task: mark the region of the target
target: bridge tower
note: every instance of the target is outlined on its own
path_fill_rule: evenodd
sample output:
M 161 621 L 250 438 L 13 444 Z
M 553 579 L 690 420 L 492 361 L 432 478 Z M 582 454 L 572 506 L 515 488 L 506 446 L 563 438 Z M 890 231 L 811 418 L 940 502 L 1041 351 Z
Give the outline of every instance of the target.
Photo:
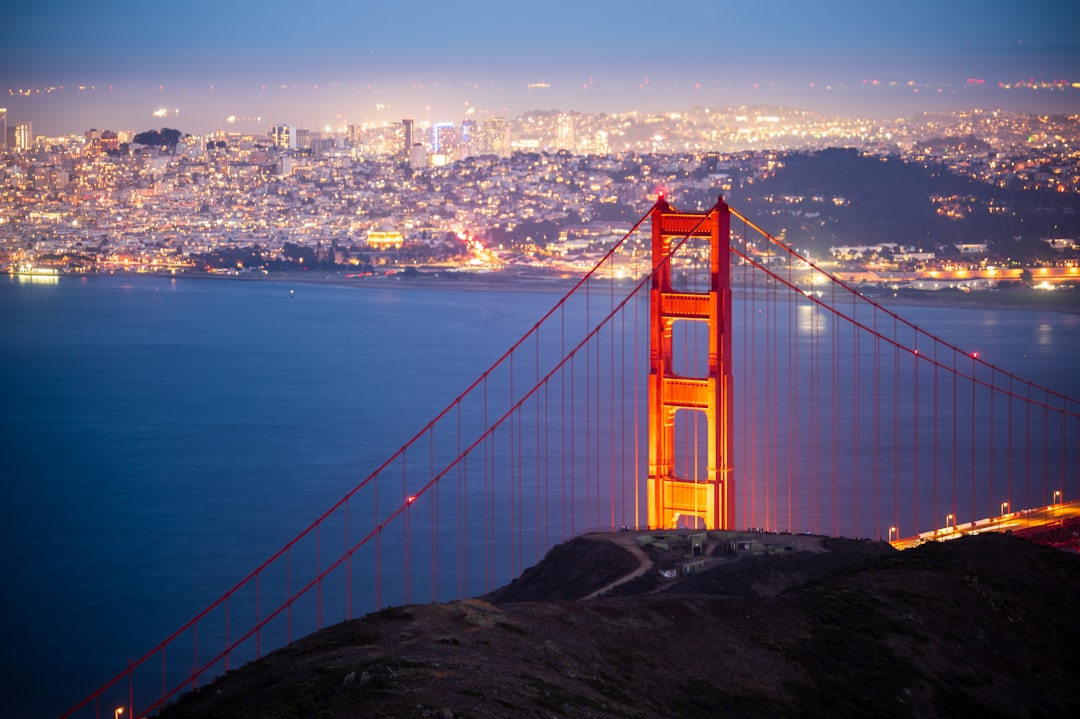
M 650 370 L 648 383 L 649 435 L 648 494 L 648 523 L 650 528 L 674 528 L 680 516 L 702 518 L 707 529 L 732 529 L 734 522 L 732 367 L 731 363 L 730 210 L 721 197 L 708 213 L 681 213 L 671 207 L 661 195 L 651 211 L 653 276 L 650 291 Z M 702 411 L 708 420 L 707 466 L 704 478 L 683 479 L 675 475 L 676 446 L 675 417 L 678 411 Z M 708 238 L 710 245 L 710 283 L 708 292 L 675 292 L 672 287 L 671 245 L 687 237 Z M 708 373 L 702 377 L 681 377 L 673 372 L 672 328 L 677 321 L 708 322 Z

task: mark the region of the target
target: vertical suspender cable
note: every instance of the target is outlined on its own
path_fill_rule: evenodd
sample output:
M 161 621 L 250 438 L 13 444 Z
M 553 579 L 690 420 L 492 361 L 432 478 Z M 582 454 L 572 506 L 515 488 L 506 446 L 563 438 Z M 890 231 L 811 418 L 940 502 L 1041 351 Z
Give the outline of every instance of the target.
M 381 600 L 381 533 L 379 517 L 378 498 L 378 493 L 379 477 L 376 477 L 373 490 L 374 495 L 373 500 L 374 524 L 376 533 L 375 540 L 375 608 L 377 610 L 382 609 Z
M 997 391 L 995 385 L 997 371 L 991 368 L 990 375 L 989 431 L 988 453 L 989 459 L 988 468 L 987 499 L 989 509 L 988 516 L 994 516 L 995 500 L 993 488 L 996 463 L 996 452 L 995 441 L 996 433 L 995 408 Z
M 938 451 L 939 441 L 938 422 L 940 413 L 939 396 L 939 381 L 938 344 L 936 340 L 932 340 L 933 344 L 933 411 L 932 420 L 933 432 L 931 457 L 932 461 L 932 517 L 933 527 L 936 527 L 939 520 L 938 509 L 938 487 L 939 455 Z
M 976 507 L 976 473 L 975 469 L 976 457 L 976 419 L 977 389 L 976 372 L 977 367 L 973 353 L 971 365 L 971 389 L 972 395 L 970 412 L 971 422 L 970 453 L 970 476 L 971 512 L 970 517 L 973 522 L 978 518 Z
M 484 592 L 491 591 L 490 556 L 492 550 L 492 518 L 493 512 L 491 505 L 493 498 L 490 475 L 492 470 L 489 447 L 493 445 L 494 433 L 485 439 L 482 447 L 483 459 L 483 478 L 484 482 L 483 505 L 484 545 L 481 551 L 484 568 Z M 488 377 L 486 373 L 483 380 L 483 388 L 482 431 L 486 431 L 490 426 L 488 418 Z
M 466 596 L 467 586 L 467 558 L 466 554 L 467 524 L 466 484 L 468 455 L 462 458 L 457 467 L 457 525 L 456 529 L 457 541 L 457 571 L 458 581 L 457 596 L 460 600 Z M 456 411 L 457 421 L 457 446 L 456 457 L 462 457 L 462 440 L 461 403 L 458 403 Z
M 561 466 L 560 479 L 560 542 L 567 538 L 566 516 L 566 492 L 567 464 L 566 430 L 567 408 L 568 403 L 566 391 L 566 383 L 567 369 L 565 365 L 559 374 L 560 378 L 561 409 L 560 416 L 560 462 Z M 565 324 L 565 306 L 560 310 L 560 357 L 566 357 Z
M 571 355 L 569 366 L 570 376 L 569 406 L 570 428 L 569 432 L 570 440 L 570 459 L 569 463 L 570 485 L 570 529 L 571 535 L 576 534 L 576 502 L 577 498 L 575 482 L 575 475 L 576 463 L 574 459 L 576 455 L 575 448 L 576 444 L 575 439 L 575 387 L 576 383 L 575 356 Z
M 795 525 L 796 517 L 793 501 L 794 497 L 793 486 L 795 481 L 793 469 L 795 460 L 799 452 L 799 417 L 801 410 L 801 402 L 799 396 L 798 367 L 797 361 L 799 354 L 796 342 L 795 324 L 797 320 L 798 294 L 790 291 L 788 297 L 787 383 L 790 408 L 788 412 L 786 465 L 787 479 L 787 531 L 794 534 L 797 530 Z M 794 259 L 790 254 L 787 259 L 788 285 L 793 285 L 792 270 Z
M 838 475 L 839 453 L 838 449 L 839 433 L 839 348 L 839 324 L 835 317 L 831 323 L 831 359 L 830 363 L 831 373 L 831 415 L 830 419 L 831 433 L 831 504 L 833 536 L 840 536 L 838 502 Z M 831 282 L 830 287 L 830 307 L 836 308 L 836 282 Z
M 1007 469 L 1006 473 L 1007 483 L 1007 496 L 1006 503 L 1009 511 L 1013 511 L 1014 507 L 1011 499 L 1013 484 L 1013 464 L 1014 460 L 1013 451 L 1013 435 L 1015 431 L 1013 416 L 1014 396 L 1013 377 L 1010 373 L 1009 378 L 1009 389 L 1007 395 L 1008 402 L 1007 445 Z
M 750 348 L 750 358 L 748 376 L 751 389 L 747 392 L 750 409 L 750 423 L 752 430 L 751 435 L 749 473 L 750 483 L 750 495 L 749 517 L 754 527 L 760 526 L 756 505 L 758 480 L 757 461 L 758 430 L 757 417 L 757 325 L 756 316 L 757 294 L 757 271 L 751 271 L 751 288 L 748 300 L 750 307 L 750 319 L 747 329 L 747 342 Z M 765 437 L 768 433 L 763 431 L 760 436 Z
M 633 323 L 634 331 L 633 349 L 634 369 L 633 375 L 634 379 L 633 425 L 634 439 L 633 443 L 634 449 L 634 527 L 638 529 L 641 525 L 640 500 L 640 417 L 641 412 L 640 403 L 640 315 L 640 300 L 636 298 L 633 303 L 634 309 L 634 319 Z
M 852 399 L 852 477 L 851 485 L 852 499 L 852 529 L 850 536 L 854 537 L 865 536 L 860 534 L 859 527 L 859 486 L 861 482 L 859 458 L 860 430 L 860 405 L 862 400 L 861 396 L 860 377 L 862 369 L 859 326 L 852 324 L 852 330 L 853 358 L 851 395 Z M 852 294 L 852 317 L 856 318 L 856 296 Z
M 439 517 L 441 508 L 439 498 L 439 482 L 433 488 L 434 496 L 431 502 L 430 532 L 431 554 L 430 560 L 431 584 L 430 601 L 434 603 L 440 601 L 439 583 L 441 571 L 439 537 Z M 434 444 L 434 428 L 429 435 L 429 483 L 434 481 L 436 474 Z
M 1043 491 L 1044 501 L 1054 502 L 1054 497 L 1049 492 L 1049 448 L 1050 438 L 1049 423 L 1050 399 L 1048 390 L 1044 390 L 1043 419 L 1043 485 Z
M 873 314 L 874 333 L 873 342 L 873 396 L 872 403 L 873 425 L 872 431 L 873 437 L 873 535 L 880 541 L 881 537 L 880 518 L 880 428 L 881 401 L 880 384 L 880 357 L 881 336 L 878 332 L 877 322 L 879 313 L 875 310 Z
M 749 316 L 750 297 L 748 296 L 744 271 L 742 279 L 743 335 L 741 344 L 742 350 L 743 369 L 740 373 L 742 404 L 743 409 L 741 423 L 743 430 L 743 463 L 742 471 L 744 487 L 741 492 L 741 497 L 750 497 L 750 480 L 749 461 L 755 428 L 750 407 L 751 388 L 748 382 L 751 366 L 749 359 L 751 331 Z M 737 508 L 741 516 L 740 525 L 744 527 L 750 526 L 749 516 L 746 509 L 747 503 L 743 502 Z M 750 256 L 750 249 L 747 243 L 746 232 L 747 226 L 743 224 L 743 246 L 748 258 Z M 752 281 L 753 266 L 749 266 Z
M 592 485 L 592 457 L 593 443 L 591 434 L 593 429 L 593 423 L 591 414 L 592 402 L 591 341 L 585 345 L 585 359 L 584 363 L 585 381 L 585 471 L 584 475 L 585 495 L 585 520 L 584 531 L 588 532 L 592 527 L 592 497 L 591 493 Z M 586 284 L 585 301 L 585 333 L 592 327 L 592 320 L 590 314 L 590 286 Z M 598 495 L 595 501 L 599 501 Z
M 915 345 L 913 352 L 913 360 L 914 377 L 913 384 L 914 390 L 913 395 L 914 399 L 913 418 L 913 473 L 913 517 L 912 536 L 916 536 L 919 532 L 918 509 L 919 473 L 921 458 L 919 450 L 919 433 L 920 403 L 919 380 L 920 372 L 918 344 L 918 332 L 914 332 L 913 340 Z
M 615 530 L 615 502 L 616 476 L 615 441 L 617 424 L 616 420 L 615 341 L 616 332 L 614 323 L 612 323 L 610 332 L 609 355 L 609 390 L 608 394 L 609 410 L 609 491 L 608 489 L 610 506 L 609 517 L 609 525 L 611 530 Z M 611 293 L 609 300 L 610 307 L 614 308 L 614 290 L 615 280 L 613 275 L 610 281 Z M 619 317 L 621 323 L 624 316 L 620 310 Z M 621 330 L 618 337 L 622 338 Z M 620 431 L 619 436 L 623 436 Z
M 547 427 L 546 422 L 541 423 L 541 404 L 546 412 L 548 385 L 545 381 L 543 395 L 538 395 L 536 399 L 535 449 L 536 459 L 535 496 L 536 558 L 538 562 L 542 557 L 543 551 L 546 547 L 547 533 L 546 520 L 541 519 L 541 511 L 546 512 L 547 472 L 548 457 L 546 453 L 546 441 Z M 538 386 L 540 382 L 540 334 L 537 330 L 534 346 L 535 353 L 534 378 L 534 385 Z M 544 494 L 543 505 L 541 502 L 541 474 L 544 475 Z M 543 453 L 541 449 L 541 439 L 542 433 L 545 440 Z M 543 522 L 543 531 L 541 528 Z
M 1031 387 L 1030 383 L 1025 383 L 1027 390 L 1027 396 L 1024 403 L 1025 417 L 1025 444 L 1024 448 L 1025 460 L 1025 508 L 1032 508 L 1031 487 L 1031 414 L 1032 408 L 1031 391 Z
M 954 517 L 954 522 L 958 522 L 957 505 L 958 449 L 958 400 L 957 402 L 959 375 L 957 364 L 957 354 L 955 349 L 952 353 L 953 363 L 952 384 L 952 498 L 951 511 Z
M 899 521 L 899 484 L 900 448 L 900 345 L 897 341 L 893 347 L 893 390 L 892 394 L 893 412 L 893 443 L 892 447 L 893 469 L 893 499 L 892 526 L 896 528 L 896 538 L 903 536 Z M 896 317 L 894 315 L 892 336 L 895 341 L 899 339 Z
M 811 407 L 812 411 L 811 424 L 811 438 L 810 447 L 812 475 L 811 481 L 812 487 L 811 500 L 813 533 L 821 534 L 820 524 L 821 506 L 820 474 L 821 450 L 820 446 L 822 398 L 820 389 L 819 326 L 819 312 L 816 305 L 811 305 L 810 358 Z
M 523 537 L 521 527 L 521 507 L 523 500 L 521 493 L 522 484 L 520 459 L 522 451 L 521 436 L 521 427 L 522 413 L 520 408 L 515 411 L 516 400 L 513 388 L 514 378 L 514 361 L 515 351 L 509 356 L 510 388 L 508 411 L 512 411 L 508 429 L 509 441 L 508 464 L 510 497 L 509 530 L 509 548 L 511 577 L 517 577 Z
M 345 600 L 346 620 L 352 620 L 352 593 L 353 583 L 352 579 L 353 565 L 353 554 L 351 550 L 352 545 L 350 538 L 350 501 L 351 497 L 346 497 L 344 506 L 345 518 L 345 550 L 347 554 L 346 565 L 346 595 Z M 259 624 L 258 607 L 256 610 L 256 624 Z M 256 593 L 258 593 L 258 583 L 256 585 Z M 258 598 L 255 603 L 258 605 Z

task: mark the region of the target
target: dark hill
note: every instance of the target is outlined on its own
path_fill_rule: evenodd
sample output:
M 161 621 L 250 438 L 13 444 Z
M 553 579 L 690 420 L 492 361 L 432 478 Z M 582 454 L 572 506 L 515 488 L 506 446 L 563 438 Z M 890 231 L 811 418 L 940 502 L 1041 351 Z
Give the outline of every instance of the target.
M 897 157 L 868 156 L 851 149 L 835 148 L 813 152 L 795 152 L 784 155 L 768 178 L 730 194 L 731 205 L 752 212 L 769 212 L 767 226 L 782 229 L 788 244 L 824 255 L 830 246 L 893 243 L 947 254 L 958 254 L 955 244 L 965 242 L 988 243 L 991 251 L 1011 258 L 1054 256 L 1042 239 L 1051 236 L 1074 236 L 1080 228 L 1075 197 L 1041 190 L 994 186 L 933 162 L 906 162 Z M 971 211 L 960 220 L 939 213 L 943 206 L 936 200 L 960 203 Z M 980 141 L 973 137 L 953 140 L 970 146 Z M 989 211 L 993 208 L 1007 208 L 1005 213 Z
M 983 534 L 898 552 L 878 543 L 827 540 L 802 551 L 734 558 L 717 545 L 708 555 L 718 564 L 663 592 L 581 601 L 537 601 L 498 604 L 477 600 L 388 609 L 318 632 L 183 697 L 161 717 L 508 717 L 1001 717 L 1080 716 L 1080 557 L 1008 536 Z M 517 592 L 536 592 L 565 566 L 567 576 L 580 577 L 589 562 L 621 562 L 622 554 L 579 543 L 562 544 Z M 600 565 L 597 580 L 577 585 L 573 595 L 603 587 L 609 573 Z M 648 557 L 661 569 L 678 551 L 670 547 Z M 742 590 L 753 583 L 766 589 L 753 597 Z
M 552 548 L 543 561 L 525 571 L 519 579 L 483 598 L 494 603 L 532 601 L 577 600 L 631 572 L 639 566 L 639 561 L 626 549 L 608 541 L 599 541 L 586 537 L 579 537 Z

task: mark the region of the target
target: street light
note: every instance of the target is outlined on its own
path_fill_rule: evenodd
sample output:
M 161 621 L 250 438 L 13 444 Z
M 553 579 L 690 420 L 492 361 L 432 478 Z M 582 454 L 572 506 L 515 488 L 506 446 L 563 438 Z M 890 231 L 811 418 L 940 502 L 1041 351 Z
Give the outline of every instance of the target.
M 1062 492 L 1059 490 L 1055 490 L 1053 493 L 1054 504 L 1058 504 L 1061 502 L 1061 498 Z
M 119 718 L 124 712 L 124 708 L 125 707 L 121 706 L 115 709 L 114 714 L 114 719 L 119 719 Z
M 946 529 L 951 527 L 955 528 L 955 525 L 953 524 L 954 516 L 953 514 L 948 514 L 946 517 Z
M 1002 520 L 1008 508 L 1009 504 L 1007 501 L 1001 503 L 1001 514 Z
M 897 531 L 897 528 L 894 526 L 890 526 L 889 529 L 889 540 L 890 544 L 892 542 Z

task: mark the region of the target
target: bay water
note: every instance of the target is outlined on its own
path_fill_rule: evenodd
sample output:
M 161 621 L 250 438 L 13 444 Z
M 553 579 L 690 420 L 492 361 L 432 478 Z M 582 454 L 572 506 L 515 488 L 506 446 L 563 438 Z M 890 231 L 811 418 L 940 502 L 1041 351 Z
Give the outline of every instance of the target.
M 0 706 L 6 717 L 57 716 L 176 629 L 309 524 L 443 408 L 536 322 L 562 295 L 558 289 L 405 287 L 386 277 L 361 288 L 278 281 L 205 280 L 103 275 L 35 282 L 21 277 L 0 278 L 0 565 L 3 571 Z M 898 311 L 916 324 L 1021 376 L 1074 397 L 1080 395 L 1080 316 L 1048 311 L 907 306 Z

